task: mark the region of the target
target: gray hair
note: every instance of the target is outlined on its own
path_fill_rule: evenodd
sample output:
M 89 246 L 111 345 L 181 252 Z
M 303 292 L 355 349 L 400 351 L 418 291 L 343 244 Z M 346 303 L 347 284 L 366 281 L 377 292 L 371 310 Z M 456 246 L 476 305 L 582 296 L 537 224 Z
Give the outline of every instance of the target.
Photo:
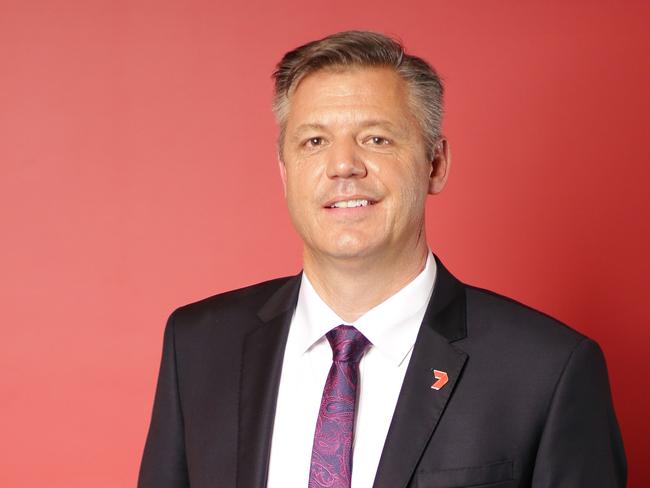
M 406 53 L 400 42 L 382 34 L 366 31 L 346 31 L 337 33 L 301 46 L 285 54 L 272 75 L 275 85 L 273 111 L 280 127 L 279 144 L 281 151 L 284 138 L 289 107 L 289 96 L 306 76 L 319 70 L 330 67 L 338 68 L 355 67 L 390 67 L 405 80 L 409 89 L 409 105 L 422 130 L 427 156 L 430 160 L 434 153 L 434 148 L 441 136 L 441 127 L 443 111 L 443 87 L 441 79 L 433 68 L 424 59 Z

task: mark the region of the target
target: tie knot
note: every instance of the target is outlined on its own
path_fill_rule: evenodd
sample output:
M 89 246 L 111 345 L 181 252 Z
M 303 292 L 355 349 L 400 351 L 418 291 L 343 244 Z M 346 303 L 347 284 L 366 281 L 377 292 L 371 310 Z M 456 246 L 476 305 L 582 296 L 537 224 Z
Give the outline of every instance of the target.
M 366 337 L 353 326 L 345 325 L 340 325 L 329 331 L 326 336 L 333 350 L 333 361 L 338 362 L 359 362 L 367 348 L 371 344 Z

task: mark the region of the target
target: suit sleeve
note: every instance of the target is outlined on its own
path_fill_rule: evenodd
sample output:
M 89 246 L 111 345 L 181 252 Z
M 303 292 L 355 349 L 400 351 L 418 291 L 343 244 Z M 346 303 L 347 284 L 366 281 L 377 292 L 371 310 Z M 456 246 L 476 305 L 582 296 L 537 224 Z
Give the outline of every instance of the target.
M 573 351 L 558 382 L 549 409 L 536 458 L 532 488 L 625 488 L 627 472 L 625 455 L 620 432 L 613 408 L 605 360 L 601 350 L 593 340 L 584 339 Z
M 170 316 L 165 329 L 162 356 L 150 426 L 141 463 L 138 482 L 138 488 L 188 488 L 189 484 L 185 452 L 183 419 L 179 395 L 178 380 L 176 360 L 174 322 L 175 312 Z

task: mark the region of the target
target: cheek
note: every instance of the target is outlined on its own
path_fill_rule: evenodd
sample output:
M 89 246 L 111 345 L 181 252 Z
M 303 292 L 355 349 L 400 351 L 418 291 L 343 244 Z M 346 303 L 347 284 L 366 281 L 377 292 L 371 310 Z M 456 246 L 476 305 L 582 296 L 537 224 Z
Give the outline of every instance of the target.
M 306 220 L 304 217 L 307 207 L 304 196 L 301 192 L 303 186 L 289 180 L 287 187 L 287 205 L 290 213 L 294 220 Z
M 405 212 L 412 208 L 417 208 L 423 205 L 428 193 L 428 174 L 419 167 L 403 167 L 403 172 L 388 175 L 385 181 L 389 182 L 391 192 L 397 195 L 397 199 L 402 207 L 402 211 Z
M 310 171 L 309 165 L 303 164 L 301 165 L 294 165 L 287 169 L 287 193 L 286 198 L 290 213 L 296 225 L 305 228 L 310 224 L 314 217 L 314 213 L 317 206 L 317 198 L 318 178 L 314 171 Z
M 288 199 L 295 205 L 303 209 L 309 208 L 313 203 L 316 190 L 315 182 L 306 175 L 297 174 L 289 176 L 287 180 L 287 193 Z

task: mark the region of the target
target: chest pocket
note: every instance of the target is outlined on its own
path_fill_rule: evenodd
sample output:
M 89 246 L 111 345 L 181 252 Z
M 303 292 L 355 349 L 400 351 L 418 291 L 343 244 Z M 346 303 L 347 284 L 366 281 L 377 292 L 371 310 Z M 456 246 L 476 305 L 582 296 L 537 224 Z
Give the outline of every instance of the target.
M 512 461 L 504 461 L 483 466 L 473 467 L 468 467 L 416 472 L 413 485 L 415 488 L 507 488 L 516 486 L 514 479 L 514 470 Z

